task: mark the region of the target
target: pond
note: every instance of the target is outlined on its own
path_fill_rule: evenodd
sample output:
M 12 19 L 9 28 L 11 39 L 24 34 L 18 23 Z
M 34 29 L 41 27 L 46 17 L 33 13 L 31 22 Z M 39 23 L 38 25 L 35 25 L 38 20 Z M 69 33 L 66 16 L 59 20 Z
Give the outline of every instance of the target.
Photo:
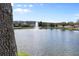
M 16 29 L 14 30 L 15 34 L 15 37 L 17 45 L 18 51 L 22 51 L 23 52 L 28 53 L 33 56 L 79 56 L 79 32 L 77 31 L 71 31 L 65 30 L 65 31 L 58 29 L 51 29 L 53 30 L 49 29 Z

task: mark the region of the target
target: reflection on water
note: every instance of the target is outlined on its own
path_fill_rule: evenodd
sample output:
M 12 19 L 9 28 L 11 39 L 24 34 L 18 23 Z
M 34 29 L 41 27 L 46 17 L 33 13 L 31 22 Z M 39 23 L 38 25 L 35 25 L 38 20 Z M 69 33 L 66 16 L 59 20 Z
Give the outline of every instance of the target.
M 39 30 L 31 29 L 17 29 L 13 30 L 15 31 L 15 36 L 17 44 L 18 50 L 18 51 L 22 51 L 30 54 L 34 56 L 55 56 L 60 55 L 58 56 L 63 55 L 61 56 L 66 55 L 79 55 L 79 32 L 69 31 L 68 30 L 64 31 L 57 29 L 49 30 L 51 29 L 40 29 L 42 30 L 38 29 Z

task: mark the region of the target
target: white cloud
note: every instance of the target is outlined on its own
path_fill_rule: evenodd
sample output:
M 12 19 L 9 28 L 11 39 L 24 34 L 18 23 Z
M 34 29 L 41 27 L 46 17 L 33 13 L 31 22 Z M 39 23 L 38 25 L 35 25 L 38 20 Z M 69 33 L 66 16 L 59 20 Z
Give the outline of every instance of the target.
M 41 3 L 40 6 L 41 6 L 45 5 Z
M 76 17 L 79 17 L 79 14 L 75 14 Z
M 79 14 L 73 14 L 73 16 L 75 20 L 79 19 Z
M 23 5 L 18 4 L 17 7 L 21 7 Z
M 24 5 L 24 7 L 27 7 L 27 5 Z
M 13 12 L 25 13 L 32 12 L 30 11 L 32 10 L 28 9 L 17 8 L 13 10 L 15 11 Z
M 33 7 L 32 3 L 31 5 L 30 3 L 29 7 Z
M 23 4 L 19 4 L 15 6 L 20 7 L 33 7 L 33 5 L 32 4 L 26 5 L 28 4 L 21 5 Z M 13 4 L 13 3 L 12 2 L 12 4 Z

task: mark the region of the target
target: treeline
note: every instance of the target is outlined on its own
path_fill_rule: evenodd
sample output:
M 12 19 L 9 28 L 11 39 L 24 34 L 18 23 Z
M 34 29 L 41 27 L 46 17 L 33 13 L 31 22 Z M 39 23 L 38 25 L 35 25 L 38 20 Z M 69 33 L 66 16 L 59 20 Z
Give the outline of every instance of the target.
M 44 22 L 40 21 L 39 23 L 38 21 L 38 27 L 41 28 L 79 28 L 79 21 L 75 22 L 64 22 L 56 23 Z M 16 27 L 22 27 L 20 28 L 29 27 L 34 28 L 36 26 L 36 22 L 34 21 L 14 21 L 13 23 L 15 28 Z
M 62 27 L 69 26 L 73 26 L 74 27 L 79 25 L 79 22 L 67 22 L 55 23 L 51 23 L 43 22 L 39 22 L 39 27 L 54 27 L 52 28 L 57 27 Z
M 14 27 L 19 28 L 30 27 L 35 27 L 35 21 L 14 21 L 13 23 Z

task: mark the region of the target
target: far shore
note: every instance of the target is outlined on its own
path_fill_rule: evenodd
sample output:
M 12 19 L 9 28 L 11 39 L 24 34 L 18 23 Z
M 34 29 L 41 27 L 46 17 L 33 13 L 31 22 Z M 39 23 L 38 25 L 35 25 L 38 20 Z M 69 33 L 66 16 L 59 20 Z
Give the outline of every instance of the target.
M 65 22 L 55 23 L 43 22 L 39 21 L 41 22 L 29 21 L 14 21 L 13 24 L 14 25 L 14 29 L 35 29 L 35 27 L 38 27 L 40 29 L 59 29 L 66 30 L 70 30 L 73 31 L 71 30 L 79 31 L 79 21 L 75 22 Z
M 61 28 L 57 27 L 53 28 L 51 26 L 50 28 L 44 27 L 45 28 L 40 27 L 39 29 L 59 29 L 66 30 L 75 31 L 79 31 L 79 28 Z M 14 29 L 34 29 L 34 27 L 14 27 Z

